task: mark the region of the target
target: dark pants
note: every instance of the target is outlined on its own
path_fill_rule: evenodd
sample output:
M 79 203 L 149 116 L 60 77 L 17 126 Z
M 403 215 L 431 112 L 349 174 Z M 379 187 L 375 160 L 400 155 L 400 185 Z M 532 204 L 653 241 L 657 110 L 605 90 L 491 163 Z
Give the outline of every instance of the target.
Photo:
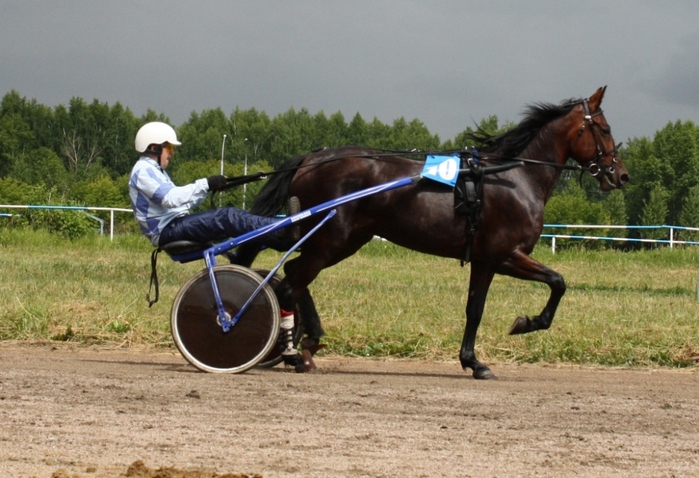
M 185 240 L 205 244 L 211 242 L 220 242 L 263 227 L 278 221 L 277 219 L 254 215 L 245 211 L 232 207 L 225 207 L 179 217 L 170 222 L 161 233 L 159 244 L 163 245 L 174 241 Z M 286 239 L 285 227 L 255 240 L 255 242 L 280 251 L 286 251 L 293 245 L 293 241 Z

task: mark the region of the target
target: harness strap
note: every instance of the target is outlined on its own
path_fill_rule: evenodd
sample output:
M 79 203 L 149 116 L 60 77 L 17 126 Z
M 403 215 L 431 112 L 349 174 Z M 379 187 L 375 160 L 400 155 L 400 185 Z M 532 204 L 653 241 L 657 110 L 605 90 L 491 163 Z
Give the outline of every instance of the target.
M 475 200 L 469 211 L 467 238 L 466 248 L 461 263 L 462 268 L 466 262 L 471 262 L 472 248 L 475 236 L 480 220 L 482 208 L 483 178 L 483 171 L 481 166 L 473 160 L 466 160 L 474 179 L 475 193 Z
M 483 179 L 484 173 L 483 167 L 477 163 L 477 155 L 472 158 L 462 158 L 462 169 L 469 172 L 466 174 L 461 174 L 455 188 L 455 208 L 458 213 L 467 215 L 466 232 L 466 242 L 461 260 L 462 267 L 467 263 L 471 261 L 472 247 L 476 231 L 479 225 L 482 208 Z
M 161 250 L 161 248 L 157 248 L 151 252 L 151 274 L 149 288 L 146 298 L 149 304 L 149 308 L 159 301 L 159 283 L 157 273 L 157 258 L 158 254 Z M 154 286 L 155 292 L 155 296 L 153 300 L 151 300 L 151 290 Z

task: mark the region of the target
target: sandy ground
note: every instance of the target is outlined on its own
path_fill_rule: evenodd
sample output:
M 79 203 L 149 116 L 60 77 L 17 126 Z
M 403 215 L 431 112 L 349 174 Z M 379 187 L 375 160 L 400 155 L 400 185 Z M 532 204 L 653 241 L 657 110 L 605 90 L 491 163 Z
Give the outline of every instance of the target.
M 0 477 L 231 477 L 238 476 L 285 477 L 699 477 L 699 371 L 601 369 L 491 364 L 500 381 L 476 382 L 455 363 L 321 358 L 318 373 L 302 375 L 285 368 L 255 369 L 239 375 L 204 374 L 195 370 L 175 352 L 102 350 L 0 343 Z

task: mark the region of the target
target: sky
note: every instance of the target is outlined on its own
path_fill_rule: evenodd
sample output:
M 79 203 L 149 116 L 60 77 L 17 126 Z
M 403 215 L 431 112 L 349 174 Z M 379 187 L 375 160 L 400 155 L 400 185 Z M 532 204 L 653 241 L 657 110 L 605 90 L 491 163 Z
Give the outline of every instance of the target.
M 671 122 L 690 120 L 699 124 L 699 3 L 695 0 L 575 0 L 343 0 L 119 0 L 0 0 L 0 96 L 12 90 L 45 106 L 67 105 L 72 97 L 112 104 L 119 102 L 139 117 L 149 109 L 165 114 L 175 126 L 206 109 L 221 108 L 228 116 L 236 107 L 266 112 L 271 118 L 290 109 L 306 108 L 311 114 L 341 112 L 348 123 L 358 112 L 367 122 L 376 118 L 389 125 L 399 118 L 418 119 L 444 142 L 493 114 L 502 122 L 518 122 L 527 104 L 588 97 L 600 86 L 608 86 L 602 106 L 616 141 L 650 137 Z

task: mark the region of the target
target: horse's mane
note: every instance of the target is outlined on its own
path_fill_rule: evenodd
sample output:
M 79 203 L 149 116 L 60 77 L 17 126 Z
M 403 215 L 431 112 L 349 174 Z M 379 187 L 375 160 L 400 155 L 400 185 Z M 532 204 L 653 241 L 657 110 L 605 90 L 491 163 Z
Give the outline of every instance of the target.
M 479 128 L 475 133 L 469 134 L 468 138 L 476 143 L 479 150 L 492 153 L 497 152 L 500 156 L 517 157 L 525 149 L 543 127 L 554 120 L 569 113 L 574 106 L 582 101 L 581 99 L 569 99 L 558 105 L 547 103 L 535 103 L 525 107 L 525 118 L 518 124 L 506 132 L 499 135 L 492 135 Z

